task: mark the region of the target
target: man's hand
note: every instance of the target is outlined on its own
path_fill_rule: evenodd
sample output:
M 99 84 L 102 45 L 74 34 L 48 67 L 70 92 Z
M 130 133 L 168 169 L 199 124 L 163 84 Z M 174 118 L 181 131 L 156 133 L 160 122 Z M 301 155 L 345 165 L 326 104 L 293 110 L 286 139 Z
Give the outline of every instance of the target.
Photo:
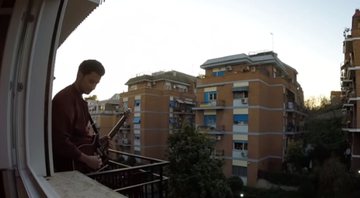
M 101 156 L 95 155 L 87 155 L 83 153 L 82 153 L 80 157 L 80 161 L 84 163 L 89 167 L 95 170 L 99 169 L 99 167 L 100 169 L 102 165 L 102 161 L 100 157 Z

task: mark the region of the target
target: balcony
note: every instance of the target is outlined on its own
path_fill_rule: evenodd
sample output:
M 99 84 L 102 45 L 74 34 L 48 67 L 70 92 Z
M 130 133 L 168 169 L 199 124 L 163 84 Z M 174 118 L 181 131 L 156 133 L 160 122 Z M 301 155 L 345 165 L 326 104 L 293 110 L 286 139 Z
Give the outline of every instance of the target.
M 225 107 L 225 101 L 223 100 L 212 100 L 214 101 L 201 102 L 198 106 L 193 108 L 193 110 L 198 110 L 215 109 L 224 109 Z
M 248 158 L 248 150 L 240 150 L 234 149 L 232 153 L 233 160 L 234 159 L 244 159 Z
M 237 98 L 239 99 L 234 99 L 233 102 L 233 106 L 236 107 L 247 107 L 248 105 L 248 98 Z
M 103 169 L 97 172 L 87 174 L 87 176 L 106 186 L 114 191 L 119 193 L 128 197 L 140 197 L 144 198 L 151 197 L 156 197 L 158 198 L 167 197 L 167 187 L 168 177 L 164 176 L 164 167 L 168 165 L 169 162 L 152 158 L 137 155 L 109 149 L 109 155 L 111 158 Z
M 212 135 L 222 135 L 224 134 L 225 126 L 223 125 L 216 127 L 212 125 L 199 125 L 197 128 L 198 132 L 201 133 Z

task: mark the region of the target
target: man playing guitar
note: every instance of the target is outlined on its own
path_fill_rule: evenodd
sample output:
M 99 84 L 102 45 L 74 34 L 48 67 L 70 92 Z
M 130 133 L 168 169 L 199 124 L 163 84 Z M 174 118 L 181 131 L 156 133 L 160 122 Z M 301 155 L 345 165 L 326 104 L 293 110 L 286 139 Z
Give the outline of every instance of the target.
M 86 172 L 99 169 L 103 163 L 101 157 L 96 153 L 85 153 L 77 146 L 87 144 L 92 144 L 97 139 L 95 134 L 91 131 L 91 118 L 88 109 L 87 102 L 82 98 L 82 94 L 89 94 L 96 86 L 105 72 L 103 65 L 99 62 L 95 60 L 85 60 L 79 66 L 76 79 L 74 83 L 68 86 L 55 95 L 52 102 L 52 136 L 53 156 L 54 168 L 56 172 L 61 171 L 69 171 L 74 169 L 73 162 L 80 162 L 86 165 L 90 169 L 78 171 Z M 103 140 L 108 141 L 108 137 L 104 137 Z

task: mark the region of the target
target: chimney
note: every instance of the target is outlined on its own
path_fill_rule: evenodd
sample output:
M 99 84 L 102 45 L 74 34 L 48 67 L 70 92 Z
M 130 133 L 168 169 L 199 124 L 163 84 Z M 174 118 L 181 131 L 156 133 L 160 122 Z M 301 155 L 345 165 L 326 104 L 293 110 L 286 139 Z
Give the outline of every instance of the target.
M 358 30 L 360 30 L 360 10 L 358 9 L 356 9 L 354 14 L 352 18 L 352 33 L 356 33 L 354 31 L 358 32 L 357 33 L 357 35 L 352 35 L 355 36 L 359 36 L 358 33 L 359 33 Z

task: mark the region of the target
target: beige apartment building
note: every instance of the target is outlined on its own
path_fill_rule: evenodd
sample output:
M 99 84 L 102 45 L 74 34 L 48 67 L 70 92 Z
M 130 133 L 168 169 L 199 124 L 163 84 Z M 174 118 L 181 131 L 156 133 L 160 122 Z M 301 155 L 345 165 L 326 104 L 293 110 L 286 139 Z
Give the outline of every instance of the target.
M 132 78 L 127 81 L 128 91 L 120 94 L 121 98 L 121 107 L 132 109 L 129 122 L 131 133 L 132 149 L 135 154 L 161 159 L 167 159 L 167 141 L 169 133 L 180 128 L 181 123 L 186 120 L 190 123 L 194 123 L 195 114 L 191 112 L 195 104 L 195 87 L 196 77 L 192 76 L 176 71 L 171 71 L 165 72 L 161 71 L 148 75 L 143 75 Z
M 87 100 L 89 112 L 100 134 L 100 137 L 108 135 L 109 131 L 113 128 L 122 116 L 126 109 L 120 108 L 120 94 L 114 94 L 110 99 L 98 101 L 99 100 Z M 127 121 L 120 128 L 113 138 L 112 141 L 113 141 L 112 145 L 114 149 L 120 150 L 126 152 L 131 152 L 130 128 Z
M 349 153 L 351 156 L 351 169 L 355 171 L 360 171 L 360 103 L 360 35 L 360 10 L 356 9 L 354 14 L 352 18 L 352 25 L 351 29 L 345 29 L 344 34 L 345 39 L 343 43 L 344 62 L 341 66 L 341 85 L 343 101 L 343 110 L 345 114 L 345 121 L 343 131 L 348 131 L 348 138 L 351 149 L 351 153 Z
M 196 90 L 197 106 L 193 109 L 196 113 L 196 125 L 199 131 L 213 137 L 216 142 L 215 156 L 225 160 L 224 171 L 227 176 L 235 175 L 241 177 L 246 185 L 255 186 L 258 178 L 262 171 L 277 171 L 281 170 L 288 142 L 302 131 L 304 114 L 303 109 L 303 91 L 297 80 L 297 71 L 280 60 L 273 51 L 248 55 L 243 54 L 221 57 L 208 60 L 200 67 L 205 70 L 205 75 L 197 81 Z

